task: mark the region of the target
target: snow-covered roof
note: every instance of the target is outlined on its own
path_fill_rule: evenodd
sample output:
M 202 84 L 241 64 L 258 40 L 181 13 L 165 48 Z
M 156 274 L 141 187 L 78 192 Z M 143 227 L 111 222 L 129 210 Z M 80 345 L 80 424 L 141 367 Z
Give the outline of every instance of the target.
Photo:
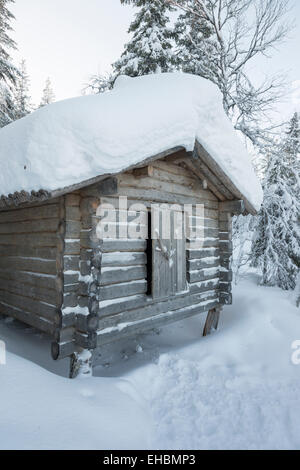
M 217 87 L 207 80 L 193 75 L 177 73 L 169 73 L 132 78 L 122 76 L 118 78 L 112 91 L 99 95 L 84 96 L 58 102 L 40 109 L 28 116 L 0 130 L 0 193 L 5 196 L 20 191 L 37 191 L 41 189 L 52 192 L 93 178 L 100 175 L 115 174 L 152 156 L 174 147 L 183 147 L 188 151 L 193 151 L 196 139 L 219 166 L 240 192 L 255 209 L 259 209 L 262 199 L 262 190 L 244 145 L 236 134 L 231 123 L 223 111 L 222 97 Z

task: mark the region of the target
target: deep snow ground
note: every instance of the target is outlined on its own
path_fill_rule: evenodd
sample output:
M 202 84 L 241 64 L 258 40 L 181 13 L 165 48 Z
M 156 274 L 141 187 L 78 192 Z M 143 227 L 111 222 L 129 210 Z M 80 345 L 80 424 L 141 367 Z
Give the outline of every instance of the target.
M 218 331 L 206 338 L 201 338 L 204 316 L 193 318 L 135 340 L 125 342 L 104 351 L 91 379 L 71 381 L 63 377 L 67 370 L 67 362 L 55 363 L 49 357 L 48 340 L 15 322 L 0 321 L 0 339 L 5 340 L 8 349 L 7 366 L 0 366 L 0 449 L 31 448 L 54 449 L 74 448 L 115 449 L 155 448 L 264 449 L 300 449 L 300 366 L 292 363 L 292 343 L 300 338 L 300 310 L 293 305 L 292 294 L 275 288 L 258 287 L 256 274 L 248 274 L 234 290 L 234 305 L 225 308 Z

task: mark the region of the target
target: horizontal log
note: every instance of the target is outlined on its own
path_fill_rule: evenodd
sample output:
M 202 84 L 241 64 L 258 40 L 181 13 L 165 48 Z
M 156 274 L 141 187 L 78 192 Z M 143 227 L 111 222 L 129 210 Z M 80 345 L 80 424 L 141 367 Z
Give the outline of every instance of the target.
M 24 246 L 16 245 L 7 245 L 9 246 L 0 245 L 0 256 L 17 256 L 38 258 L 42 258 L 48 260 L 56 260 L 57 250 L 55 247 L 41 247 L 35 246 L 37 247 L 22 245 Z
M 59 278 L 53 275 L 45 275 L 37 273 L 33 273 L 20 271 L 0 269 L 0 279 L 17 281 L 16 283 L 20 282 L 27 285 L 31 285 L 37 287 L 55 290 L 59 284 Z M 1 280 L 0 283 L 1 286 Z
M 217 278 L 209 280 L 201 281 L 194 283 L 190 284 L 189 287 L 189 291 L 191 294 L 201 292 L 210 291 L 216 289 L 216 291 L 219 287 L 219 279 L 217 276 Z
M 213 279 L 219 276 L 219 271 L 218 267 L 212 267 L 214 268 L 210 268 L 194 271 L 188 271 L 187 273 L 188 281 L 191 283 L 208 280 Z
M 0 261 L 0 269 L 6 269 L 19 271 L 23 271 L 37 273 L 45 274 L 56 275 L 57 270 L 56 269 L 56 261 L 52 260 L 45 260 L 37 258 L 8 257 L 1 256 Z
M 109 267 L 107 266 L 115 267 L 142 265 L 147 263 L 147 258 L 145 253 L 141 252 L 129 252 L 131 253 L 123 252 L 114 252 L 112 253 L 103 253 L 102 258 L 102 267 Z
M 200 227 L 213 228 L 217 228 L 219 227 L 219 223 L 218 219 L 208 218 L 204 216 L 205 217 L 197 216 L 189 216 L 188 219 L 188 223 L 190 227 Z
M 43 205 L 29 208 L 16 209 L 8 211 L 1 211 L 0 216 L 0 224 L 12 223 L 16 222 L 37 220 L 55 218 L 59 218 L 59 204 L 51 204 L 47 205 Z
M 199 270 L 202 269 L 207 268 L 218 267 L 219 265 L 219 257 L 207 257 L 207 258 L 188 260 L 187 263 L 187 267 L 189 271 Z
M 78 255 L 66 255 L 63 257 L 64 263 L 64 270 L 67 271 L 71 270 L 74 271 L 79 271 L 80 256 Z
M 194 238 L 190 239 L 187 239 L 187 249 L 190 250 L 201 250 L 205 248 L 218 248 L 219 246 L 219 238 L 211 237 L 213 238 L 199 239 Z
M 233 244 L 231 240 L 220 240 L 219 244 L 220 248 L 220 252 L 227 252 L 231 253 L 233 250 Z
M 80 242 L 79 240 L 69 239 L 65 239 L 65 244 L 64 251 L 66 255 L 69 254 L 75 254 L 75 255 L 80 253 Z
M 80 221 L 81 219 L 81 211 L 79 207 L 75 206 L 66 206 L 66 208 L 65 219 L 69 221 Z
M 65 358 L 72 355 L 76 350 L 76 345 L 75 340 L 71 340 L 73 341 L 59 343 L 57 342 L 52 342 L 51 347 L 51 355 L 54 361 L 55 360 L 63 359 Z
M 46 233 L 41 233 L 39 234 L 9 234 L 11 235 L 4 234 L 0 234 L 0 245 L 18 245 L 36 247 L 57 247 L 57 235 L 54 233 L 50 234 Z
M 231 293 L 232 291 L 232 286 L 230 282 L 220 282 L 219 286 L 220 292 L 224 292 Z
M 221 202 L 219 205 L 219 210 L 222 212 L 229 212 L 229 213 L 237 215 L 242 214 L 245 212 L 245 204 L 243 200 L 232 200 L 234 201 L 229 201 Z
M 233 278 L 233 275 L 232 270 L 227 270 L 229 271 L 221 271 L 220 274 L 220 281 L 223 282 L 232 282 Z
M 18 234 L 25 233 L 23 234 L 39 233 L 43 232 L 50 233 L 57 232 L 59 224 L 59 219 L 51 218 L 53 219 L 46 219 L 27 221 L 7 223 L 0 223 L 0 234 Z
M 147 282 L 139 280 L 140 281 L 134 281 L 111 285 L 105 286 L 100 287 L 100 294 L 99 296 L 100 300 L 105 300 L 128 296 L 133 295 L 146 293 L 147 289 Z
M 146 206 L 156 202 L 166 203 L 173 204 L 205 204 L 206 207 L 212 209 L 218 209 L 218 200 L 211 200 L 205 197 L 198 196 L 185 196 L 181 194 L 171 193 L 165 191 L 161 191 L 152 189 L 139 189 L 128 187 L 125 188 L 122 188 L 122 193 L 120 187 L 119 195 L 126 196 L 128 197 L 128 204 L 137 203 L 143 201 Z M 101 198 L 101 203 L 110 202 L 108 203 L 113 203 L 113 198 L 106 198 Z M 116 201 L 115 200 L 116 207 L 119 207 L 118 197 Z
M 38 300 L 25 297 L 17 294 L 13 294 L 1 289 L 1 284 L 0 287 L 0 298 L 2 303 L 7 303 L 7 304 L 33 314 L 34 315 L 39 316 L 45 318 L 50 321 L 54 322 L 54 319 L 57 312 L 57 307 L 44 302 Z
M 187 251 L 187 255 L 188 259 L 199 259 L 209 257 L 218 257 L 219 255 L 219 249 L 214 247 L 210 248 L 196 249 L 188 249 Z
M 147 271 L 145 266 L 135 266 L 133 267 L 128 267 L 120 268 L 122 267 L 112 268 L 103 268 L 101 271 L 101 275 L 100 282 L 101 286 L 112 284 L 118 284 L 122 282 L 129 282 L 129 281 L 145 279 L 147 275 Z
M 157 191 L 165 192 L 172 195 L 181 195 L 187 197 L 198 198 L 196 199 L 203 198 L 202 199 L 215 201 L 218 199 L 209 191 L 201 189 L 199 184 L 196 180 L 191 184 L 179 184 L 171 182 L 163 181 L 153 178 L 145 178 L 137 179 L 133 176 L 124 173 L 118 176 L 119 188 L 120 195 L 124 193 L 123 188 L 126 188 L 124 192 L 127 192 L 127 188 L 132 192 L 132 188 L 137 189 L 144 189 L 149 191 L 153 191 L 154 194 Z
M 187 294 L 183 295 L 179 295 L 160 302 L 155 301 L 149 296 L 145 296 L 141 299 L 143 303 L 139 305 L 135 305 L 135 308 L 130 309 L 130 302 L 123 302 L 123 309 L 117 315 L 115 311 L 114 314 L 109 316 L 104 315 L 104 310 L 102 310 L 100 305 L 100 313 L 99 330 L 116 326 L 120 323 L 138 321 L 151 316 L 158 315 L 162 313 L 169 312 L 182 308 L 194 305 L 200 305 L 210 300 L 216 300 L 218 295 L 217 291 L 211 291 L 207 293 L 199 293 L 191 295 Z
M 78 206 L 80 205 L 81 197 L 79 194 L 72 193 L 65 195 L 65 204 L 66 208 L 68 206 L 74 207 L 72 206 Z
M 26 297 L 51 304 L 57 307 L 61 307 L 61 296 L 59 292 L 55 290 L 46 288 L 46 287 L 35 286 L 23 283 L 19 280 L 0 279 L 0 289 L 9 293 L 16 294 L 21 296 Z
M 213 300 L 203 306 L 199 305 L 194 305 L 187 308 L 187 307 L 170 312 L 163 313 L 149 318 L 145 318 L 138 322 L 134 322 L 131 324 L 125 324 L 119 329 L 117 326 L 115 330 L 106 332 L 102 330 L 99 331 L 97 337 L 97 347 L 103 346 L 103 345 L 122 338 L 136 335 L 152 329 L 164 326 L 170 323 L 202 313 L 218 306 L 218 300 Z M 86 337 L 82 336 L 82 340 Z M 80 342 L 80 337 L 77 338 Z
M 118 190 L 118 179 L 115 177 L 110 177 L 103 180 L 99 183 L 97 185 L 97 194 L 99 194 L 99 196 L 103 196 L 108 195 L 106 196 L 117 194 Z
M 81 225 L 80 221 L 66 221 L 65 236 L 66 239 L 79 239 L 81 234 Z
M 102 253 L 121 252 L 145 252 L 147 245 L 147 241 L 140 239 L 134 240 L 136 239 L 115 239 L 117 240 L 109 239 L 104 239 L 101 248 Z
M 54 324 L 46 319 L 41 317 L 37 315 L 32 315 L 32 313 L 27 312 L 24 310 L 19 309 L 11 305 L 4 303 L 0 299 L 0 314 L 11 317 L 28 325 L 38 330 L 48 334 L 52 335 L 54 330 Z

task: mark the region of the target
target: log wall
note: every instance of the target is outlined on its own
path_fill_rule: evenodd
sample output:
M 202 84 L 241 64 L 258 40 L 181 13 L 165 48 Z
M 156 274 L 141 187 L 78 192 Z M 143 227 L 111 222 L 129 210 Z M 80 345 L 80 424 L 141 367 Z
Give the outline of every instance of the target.
M 86 222 L 84 230 L 81 234 L 81 244 L 84 250 L 81 254 L 81 276 L 84 282 L 80 292 L 88 292 L 91 283 L 99 298 L 97 330 L 89 331 L 85 317 L 81 316 L 80 326 L 76 333 L 76 342 L 83 347 L 95 347 L 128 334 L 133 334 L 146 328 L 150 328 L 178 319 L 208 310 L 219 304 L 220 298 L 220 268 L 219 221 L 219 203 L 215 195 L 208 189 L 204 189 L 200 181 L 187 169 L 174 163 L 158 161 L 150 165 L 150 169 L 140 169 L 118 175 L 117 181 L 105 183 L 105 191 L 103 195 L 103 185 L 97 185 L 81 190 L 81 199 L 95 204 L 85 205 Z M 201 238 L 187 238 L 186 245 L 187 290 L 176 294 L 167 299 L 155 300 L 147 294 L 147 241 L 139 239 L 123 239 L 111 238 L 91 241 L 91 234 L 95 232 L 99 219 L 96 213 L 97 202 L 110 205 L 117 209 L 116 221 L 112 220 L 118 235 L 122 227 L 122 211 L 119 207 L 119 196 L 127 196 L 129 205 L 142 203 L 148 208 L 153 203 L 188 204 L 204 204 L 204 212 L 200 218 L 193 214 L 190 220 L 202 227 Z M 92 279 L 93 268 L 91 258 L 97 256 L 97 279 Z M 140 218 L 147 224 L 147 213 L 141 213 Z M 89 306 L 83 295 L 80 301 L 82 306 Z
M 29 207 L 6 211 L 1 211 L 0 216 L 0 313 L 11 316 L 47 333 L 53 334 L 55 329 L 55 322 L 62 303 L 62 282 L 58 274 L 61 269 L 57 255 L 63 248 L 60 236 L 62 221 L 61 207 L 62 203 L 61 198 L 42 205 Z

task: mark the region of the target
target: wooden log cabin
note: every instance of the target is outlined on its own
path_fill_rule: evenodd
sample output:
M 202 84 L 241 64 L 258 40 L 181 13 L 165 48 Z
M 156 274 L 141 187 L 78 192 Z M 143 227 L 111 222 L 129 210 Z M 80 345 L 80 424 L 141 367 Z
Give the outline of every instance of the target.
M 232 303 L 230 258 L 232 253 L 231 222 L 233 214 L 255 214 L 257 210 L 200 142 L 196 141 L 193 152 L 178 146 L 140 160 L 115 173 L 96 175 L 92 178 L 60 189 L 32 191 L 18 191 L 0 198 L 0 312 L 52 336 L 52 356 L 55 360 L 71 356 L 71 376 L 75 375 L 82 362 L 90 362 L 91 355 L 85 356 L 86 351 L 92 352 L 108 343 L 202 313 L 208 314 L 204 334 L 217 327 L 222 306 Z M 177 209 L 168 213 L 180 212 L 185 205 L 192 206 L 192 212 L 179 218 L 182 237 L 174 237 L 174 229 L 166 239 L 154 221 L 165 217 L 166 212 L 160 212 L 160 204 L 165 204 L 164 211 L 175 205 Z M 124 232 L 124 214 L 128 208 L 126 216 L 133 224 L 138 219 L 143 236 L 129 236 L 128 231 Z M 98 228 L 101 221 L 106 221 L 114 236 L 106 237 Z M 194 212 L 196 204 L 203 208 L 201 214 Z M 195 228 L 200 230 L 200 236 L 190 236 Z M 171 215 L 171 226 L 175 222 Z

